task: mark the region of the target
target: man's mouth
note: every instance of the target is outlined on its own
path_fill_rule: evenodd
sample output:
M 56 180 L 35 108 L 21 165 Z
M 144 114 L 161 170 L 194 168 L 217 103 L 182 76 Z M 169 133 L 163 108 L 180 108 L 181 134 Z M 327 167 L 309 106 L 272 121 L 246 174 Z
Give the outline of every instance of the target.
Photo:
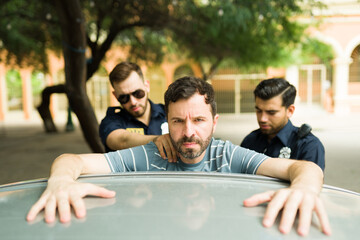
M 184 146 L 187 148 L 193 147 L 198 143 L 194 142 L 184 142 L 183 145 Z
M 181 145 L 186 148 L 193 148 L 197 145 L 200 145 L 201 143 L 200 141 L 193 136 L 191 137 L 184 137 L 181 142 Z
M 135 112 L 140 110 L 140 106 L 135 106 L 137 107 L 132 107 L 132 111 L 134 111 Z
M 267 125 L 262 124 L 261 126 L 260 124 L 260 128 L 266 130 L 271 128 L 269 127 L 271 126 Z

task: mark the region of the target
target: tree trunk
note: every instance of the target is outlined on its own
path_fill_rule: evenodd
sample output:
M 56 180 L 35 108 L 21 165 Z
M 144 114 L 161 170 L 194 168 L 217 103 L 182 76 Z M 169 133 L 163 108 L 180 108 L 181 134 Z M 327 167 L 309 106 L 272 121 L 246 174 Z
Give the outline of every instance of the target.
M 37 107 L 37 109 L 42 119 L 43 119 L 45 131 L 50 133 L 51 132 L 57 132 L 57 130 L 56 126 L 53 121 L 49 107 L 50 103 L 50 98 L 51 94 L 56 93 L 65 93 L 65 87 L 63 84 L 59 84 L 61 85 L 58 85 L 47 87 L 42 91 L 42 100 L 41 104 Z
M 60 22 L 62 35 L 64 59 L 65 63 L 65 88 L 68 99 L 71 108 L 78 118 L 82 129 L 83 134 L 86 140 L 93 152 L 104 152 L 103 146 L 100 140 L 98 129 L 98 123 L 94 112 L 86 92 L 86 59 L 85 55 L 86 43 L 86 38 L 85 21 L 80 4 L 79 0 L 55 0 Z

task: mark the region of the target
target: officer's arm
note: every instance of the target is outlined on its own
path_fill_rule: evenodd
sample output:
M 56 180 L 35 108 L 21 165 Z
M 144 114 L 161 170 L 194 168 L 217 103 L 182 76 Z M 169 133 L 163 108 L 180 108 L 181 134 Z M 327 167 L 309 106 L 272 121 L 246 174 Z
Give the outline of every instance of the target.
M 116 129 L 110 133 L 106 139 L 106 143 L 109 148 L 113 150 L 120 150 L 138 146 L 147 144 L 148 143 L 154 140 L 154 138 L 158 136 L 156 135 L 145 135 L 137 133 L 132 133 L 124 129 Z
M 159 135 L 144 135 L 136 133 L 132 133 L 127 131 L 123 129 L 118 129 L 111 132 L 106 139 L 106 143 L 109 148 L 114 150 L 118 150 L 144 145 L 152 141 L 155 143 L 158 148 L 160 154 L 163 159 L 167 159 L 170 162 L 176 162 L 177 158 L 177 152 L 173 146 L 169 134 Z

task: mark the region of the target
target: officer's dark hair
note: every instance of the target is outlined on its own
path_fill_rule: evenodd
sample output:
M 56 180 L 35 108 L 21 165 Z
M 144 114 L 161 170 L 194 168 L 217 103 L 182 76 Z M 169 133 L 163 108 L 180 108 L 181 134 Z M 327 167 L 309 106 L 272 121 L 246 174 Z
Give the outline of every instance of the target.
M 168 109 L 170 102 L 175 102 L 181 99 L 188 99 L 196 93 L 198 93 L 205 96 L 205 100 L 206 104 L 210 104 L 213 118 L 216 114 L 217 108 L 216 110 L 215 94 L 212 86 L 206 81 L 199 78 L 186 76 L 178 79 L 170 85 L 164 95 L 165 105 L 165 109 L 166 117 L 168 114 Z
M 287 108 L 294 103 L 296 95 L 296 88 L 283 78 L 271 78 L 262 81 L 258 84 L 254 91 L 255 98 L 257 97 L 263 100 L 268 100 L 274 97 L 281 95 L 282 97 L 282 106 L 284 106 Z
M 117 83 L 121 82 L 128 78 L 133 71 L 135 71 L 144 82 L 143 72 L 142 74 L 141 68 L 136 64 L 131 62 L 122 62 L 118 64 L 117 64 L 111 72 L 109 76 L 109 79 L 112 86 L 114 87 L 114 84 Z

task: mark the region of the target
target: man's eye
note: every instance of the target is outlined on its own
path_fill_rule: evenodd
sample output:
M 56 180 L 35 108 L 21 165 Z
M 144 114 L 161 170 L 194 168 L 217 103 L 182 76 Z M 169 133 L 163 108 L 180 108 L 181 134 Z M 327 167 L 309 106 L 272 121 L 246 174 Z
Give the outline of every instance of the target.
M 275 115 L 276 113 L 276 111 L 269 111 L 268 114 L 271 115 Z
M 195 119 L 196 122 L 200 122 L 204 121 L 204 119 L 200 118 Z

